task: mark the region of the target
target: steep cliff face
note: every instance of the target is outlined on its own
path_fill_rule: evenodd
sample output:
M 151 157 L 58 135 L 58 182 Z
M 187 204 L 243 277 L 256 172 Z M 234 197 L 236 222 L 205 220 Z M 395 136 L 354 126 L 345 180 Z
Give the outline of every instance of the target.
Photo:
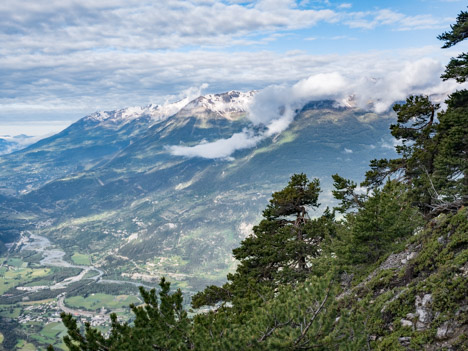
M 355 285 L 346 289 L 337 299 L 343 307 L 342 314 L 347 313 L 363 317 L 364 328 L 367 332 L 369 349 L 388 350 L 468 350 L 468 210 L 464 208 L 454 215 L 441 215 L 429 222 L 426 227 L 408 240 L 405 250 L 390 255 L 377 269 L 360 281 L 352 282 L 348 274 L 342 274 L 342 285 Z

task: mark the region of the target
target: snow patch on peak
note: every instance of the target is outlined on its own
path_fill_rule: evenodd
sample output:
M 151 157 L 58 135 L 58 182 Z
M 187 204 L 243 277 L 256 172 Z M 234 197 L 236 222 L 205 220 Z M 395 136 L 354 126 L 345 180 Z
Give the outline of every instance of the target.
M 144 107 L 135 106 L 113 111 L 104 111 L 96 112 L 84 118 L 85 121 L 97 122 L 100 127 L 111 128 L 119 128 L 124 125 L 138 119 L 143 118 L 151 125 L 175 115 L 179 117 L 218 118 L 225 118 L 229 120 L 233 120 L 245 115 L 253 101 L 256 91 L 247 92 L 229 91 L 229 92 L 218 94 L 209 94 L 195 99 L 187 97 L 174 103 L 165 103 L 161 105 L 151 104 Z
M 219 117 L 231 120 L 235 119 L 244 114 L 247 113 L 249 106 L 252 104 L 256 91 L 245 92 L 229 91 L 229 92 L 218 94 L 210 94 L 199 97 L 189 103 L 179 111 L 178 116 L 181 117 L 191 117 L 193 116 L 201 118 Z
M 188 103 L 188 99 L 186 98 L 174 103 L 166 103 L 162 105 L 151 104 L 144 107 L 135 106 L 137 107 L 130 107 L 114 111 L 104 111 L 96 112 L 84 118 L 86 120 L 99 122 L 100 125 L 105 127 L 119 126 L 123 125 L 137 119 L 145 117 L 150 119 L 152 123 L 155 123 L 164 120 L 180 111 L 180 109 Z

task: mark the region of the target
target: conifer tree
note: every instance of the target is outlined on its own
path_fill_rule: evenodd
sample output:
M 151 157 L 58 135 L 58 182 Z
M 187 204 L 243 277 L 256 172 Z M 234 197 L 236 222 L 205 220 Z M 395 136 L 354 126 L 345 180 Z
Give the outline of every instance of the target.
M 434 190 L 441 189 L 446 191 L 435 193 L 439 200 L 435 207 L 435 212 L 440 212 L 449 209 L 456 209 L 463 205 L 468 206 L 468 91 L 464 89 L 451 94 L 447 101 L 447 110 L 439 115 L 440 124 L 438 129 L 439 135 L 439 152 L 435 160 L 436 176 Z M 451 26 L 451 30 L 437 37 L 444 42 L 443 48 L 449 48 L 468 38 L 468 12 L 462 11 L 457 17 L 456 23 Z M 468 76 L 468 53 L 462 53 L 456 58 L 452 58 L 446 68 L 445 72 L 442 76 L 443 80 L 454 79 L 460 83 L 465 82 Z
M 468 12 L 464 11 L 461 11 L 457 18 L 456 24 L 451 25 L 451 30 L 438 36 L 438 39 L 445 42 L 442 48 L 449 48 L 468 38 Z M 445 72 L 442 76 L 443 80 L 452 79 L 456 79 L 456 81 L 460 83 L 465 82 L 468 75 L 468 53 L 462 53 L 456 58 L 452 58 L 446 68 Z
M 392 177 L 408 184 L 413 202 L 427 217 L 435 216 L 441 212 L 454 211 L 468 203 L 468 90 L 460 90 L 450 95 L 446 101 L 447 107 L 446 111 L 439 111 L 440 106 L 430 101 L 428 96 L 410 96 L 403 105 L 396 104 L 394 108 L 398 117 L 397 124 L 391 126 L 392 135 L 401 143 L 395 148 L 400 158 L 390 160 L 384 159 L 372 160 L 370 165 L 371 170 L 366 173 L 366 179 L 363 185 L 374 187 L 381 186 L 387 177 Z M 443 48 L 449 48 L 468 38 L 468 12 L 462 11 L 457 18 L 457 22 L 451 26 L 451 30 L 437 37 L 444 42 Z M 453 79 L 460 83 L 465 82 L 468 74 L 468 54 L 462 53 L 456 58 L 452 58 L 446 68 L 445 73 L 441 76 L 444 80 Z
M 181 289 L 170 295 L 170 283 L 161 278 L 160 284 L 159 299 L 157 298 L 155 289 L 147 291 L 140 286 L 140 293 L 145 303 L 141 306 L 130 305 L 135 317 L 132 325 L 118 321 L 116 314 L 111 314 L 111 326 L 110 335 L 106 337 L 97 329 L 86 323 L 84 335 L 81 332 L 76 321 L 71 314 L 61 313 L 62 320 L 68 331 L 68 335 L 64 337 L 64 342 L 70 351 L 89 351 L 126 350 L 131 351 L 168 350 L 181 351 L 190 350 L 193 346 L 189 336 L 191 322 L 182 304 L 183 299 Z M 50 345 L 49 350 L 54 350 Z
M 366 180 L 363 185 L 374 187 L 382 185 L 386 178 L 391 175 L 408 184 L 413 197 L 413 203 L 424 213 L 430 213 L 433 200 L 431 192 L 431 181 L 434 171 L 434 160 L 436 155 L 437 143 L 435 136 L 437 124 L 436 119 L 436 113 L 440 106 L 431 102 L 427 96 L 410 96 L 403 105 L 395 104 L 393 108 L 397 115 L 397 123 L 390 126 L 391 134 L 401 143 L 395 147 L 400 158 L 390 160 L 384 159 L 371 161 L 371 170 L 366 173 Z
M 318 179 L 308 180 L 306 174 L 294 174 L 284 189 L 273 194 L 269 204 L 263 213 L 263 220 L 253 228 L 254 235 L 245 239 L 238 248 L 233 250 L 233 255 L 239 262 L 236 272 L 228 275 L 228 282 L 222 287 L 211 286 L 194 296 L 192 300 L 192 306 L 212 305 L 222 301 L 232 301 L 235 307 L 240 304 L 245 308 L 244 302 L 248 300 L 252 306 L 259 299 L 265 299 L 264 295 L 273 290 L 280 284 L 293 284 L 306 279 L 311 269 L 311 260 L 319 254 L 319 245 L 326 231 L 326 219 L 322 218 L 311 220 L 308 214 L 309 208 L 315 208 L 319 206 L 318 199 L 320 188 Z

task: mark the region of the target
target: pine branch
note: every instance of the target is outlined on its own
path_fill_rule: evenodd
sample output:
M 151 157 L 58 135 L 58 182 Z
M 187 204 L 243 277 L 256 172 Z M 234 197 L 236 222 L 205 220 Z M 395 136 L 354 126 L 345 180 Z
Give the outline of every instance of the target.
M 319 314 L 326 302 L 328 298 L 330 289 L 328 287 L 326 294 L 319 307 L 315 312 L 309 321 L 307 325 L 304 329 L 301 334 L 296 340 L 294 344 L 296 346 L 306 335 L 309 329 L 316 318 L 318 314 Z
M 256 340 L 259 342 L 262 342 L 268 338 L 270 336 L 271 336 L 276 329 L 288 325 L 292 322 L 292 318 L 288 321 L 283 323 L 277 323 L 277 320 L 275 316 L 275 319 L 274 326 L 272 327 L 263 334 L 260 339 Z

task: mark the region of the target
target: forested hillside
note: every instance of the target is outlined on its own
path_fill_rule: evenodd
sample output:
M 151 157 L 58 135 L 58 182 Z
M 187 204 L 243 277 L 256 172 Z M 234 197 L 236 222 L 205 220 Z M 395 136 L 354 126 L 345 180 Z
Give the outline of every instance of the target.
M 223 286 L 210 286 L 192 297 L 194 312 L 183 310 L 181 290 L 171 293 L 169 283 L 162 278 L 158 292 L 141 290 L 145 305 L 132 306 L 135 317 L 131 324 L 122 324 L 114 313 L 111 332 L 106 336 L 88 324 L 81 331 L 72 315 L 61 314 L 69 333 L 64 340 L 70 350 L 383 350 L 468 350 L 468 162 L 468 90 L 460 90 L 449 96 L 443 109 L 426 96 L 410 96 L 404 104 L 396 104 L 397 123 L 391 126 L 391 133 L 397 142 L 397 158 L 373 160 L 360 189 L 357 184 L 337 174 L 333 175 L 334 187 L 333 195 L 339 203 L 334 209 L 328 208 L 320 215 L 315 212 L 320 202 L 320 183 L 318 179 L 308 179 L 305 174 L 295 174 L 283 189 L 273 194 L 260 222 L 233 253 L 239 264 Z M 468 37 L 468 12 L 461 12 L 451 30 L 441 35 L 445 47 L 453 46 Z M 468 53 L 451 60 L 442 78 L 464 82 L 468 75 Z

